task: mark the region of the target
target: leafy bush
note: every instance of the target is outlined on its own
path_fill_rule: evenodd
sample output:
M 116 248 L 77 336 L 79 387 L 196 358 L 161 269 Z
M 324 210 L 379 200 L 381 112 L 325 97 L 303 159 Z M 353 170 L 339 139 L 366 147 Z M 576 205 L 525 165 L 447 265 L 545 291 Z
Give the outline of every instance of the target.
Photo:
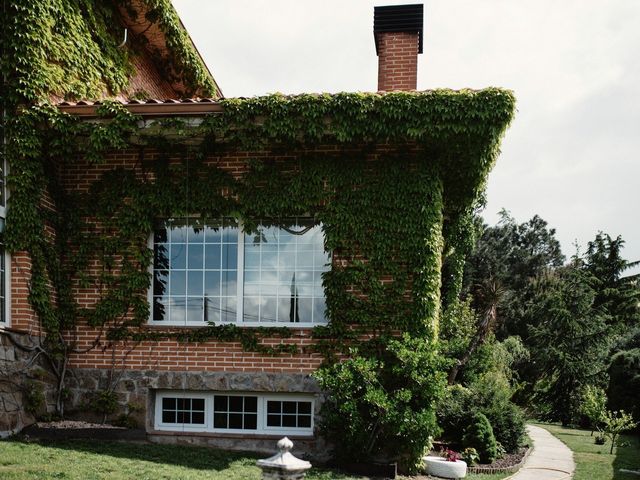
M 360 356 L 355 352 L 345 361 L 320 368 L 315 375 L 323 389 L 330 393 L 322 406 L 320 427 L 321 431 L 335 446 L 334 454 L 339 461 L 367 461 L 372 459 L 393 458 L 399 461 L 403 469 L 410 472 L 417 471 L 417 466 L 422 464 L 421 458 L 432 437 L 439 433 L 435 415 L 435 404 L 444 388 L 444 377 L 441 366 L 441 361 L 433 345 L 420 339 L 411 339 L 405 336 L 402 340 L 392 340 L 388 345 L 385 361 Z
M 479 457 L 478 453 L 476 449 L 472 447 L 469 447 L 465 448 L 461 455 L 461 459 L 466 462 L 468 466 L 472 466 L 472 465 L 476 464 L 479 459 Z
M 42 384 L 33 380 L 27 380 L 23 386 L 23 403 L 25 411 L 34 415 L 46 413 L 46 403 L 45 399 L 44 388 Z
M 603 430 L 603 435 L 611 440 L 611 445 L 610 454 L 613 454 L 613 450 L 617 436 L 624 431 L 630 430 L 636 427 L 637 423 L 633 421 L 633 416 L 622 411 L 607 411 L 602 419 L 604 425 Z
M 448 388 L 438 407 L 438 421 L 446 439 L 460 444 L 466 427 L 472 421 L 473 413 L 478 412 L 484 414 L 492 425 L 495 437 L 509 453 L 515 452 L 521 444 L 525 434 L 525 420 L 520 408 L 510 401 L 510 390 L 501 377 L 491 374 L 487 374 L 482 376 L 468 388 L 457 385 Z
M 481 413 L 475 414 L 471 423 L 467 428 L 463 440 L 463 445 L 469 447 L 475 448 L 478 452 L 479 458 L 481 463 L 492 463 L 497 457 L 497 448 L 496 441 L 491 424 L 485 415 Z
M 606 407 L 607 399 L 606 394 L 603 389 L 588 384 L 582 392 L 582 399 L 580 407 L 580 413 L 588 418 L 592 429 L 592 435 L 594 429 L 598 427 L 603 420 L 606 413 Z

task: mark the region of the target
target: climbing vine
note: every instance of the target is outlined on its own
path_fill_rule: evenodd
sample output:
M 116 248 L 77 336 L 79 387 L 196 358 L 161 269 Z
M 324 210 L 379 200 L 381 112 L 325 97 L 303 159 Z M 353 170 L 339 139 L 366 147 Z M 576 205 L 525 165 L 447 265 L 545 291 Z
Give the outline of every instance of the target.
M 13 15 L 35 18 L 28 26 L 11 25 L 2 36 L 13 41 L 11 55 L 3 51 L 3 71 L 8 72 L 7 59 L 17 58 L 17 68 L 9 73 L 4 105 L 9 113 L 4 125 L 11 194 L 4 242 L 10 252 L 27 252 L 32 261 L 29 300 L 44 330 L 51 358 L 66 359 L 75 346 L 69 335 L 78 325 L 88 325 L 101 332 L 95 343 L 156 341 L 169 338 L 183 342 L 236 341 L 246 350 L 272 355 L 299 353 L 298 345 L 285 341 L 292 333 L 287 328 L 244 328 L 234 325 L 211 325 L 197 329 L 148 329 L 149 307 L 147 299 L 153 255 L 147 241 L 160 219 L 196 217 L 204 221 L 234 216 L 251 232 L 259 218 L 278 224 L 286 218 L 311 215 L 323 225 L 326 248 L 334 254 L 333 268 L 323 276 L 329 323 L 313 329 L 314 344 L 305 351 L 322 353 L 326 360 L 317 377 L 329 394 L 323 414 L 325 433 L 352 455 L 406 455 L 405 462 L 410 467 L 437 429 L 433 407 L 444 382 L 436 341 L 440 306 L 459 293 L 463 256 L 471 244 L 471 214 L 482 194 L 488 172 L 495 161 L 502 136 L 514 113 L 514 94 L 500 89 L 374 94 L 303 95 L 220 100 L 222 111 L 193 122 L 174 118 L 142 122 L 119 103 L 106 101 L 98 108 L 99 120 L 84 123 L 41 101 L 51 93 L 61 98 L 95 97 L 125 89 L 130 66 L 128 54 L 113 48 L 112 7 L 79 0 L 45 0 L 38 2 L 10 2 Z M 189 91 L 213 88 L 166 0 L 146 0 L 148 19 L 162 28 L 174 52 L 181 52 L 182 63 L 174 62 L 174 74 L 184 69 Z M 101 172 L 86 191 L 75 189 L 66 174 L 77 168 Z M 224 167 L 224 157 L 239 151 L 247 152 L 247 172 L 234 176 Z M 103 168 L 108 154 L 124 149 L 137 152 L 137 160 L 118 168 Z M 90 306 L 79 301 L 78 293 L 84 289 L 100 293 Z M 97 27 L 90 32 L 79 18 L 88 13 Z M 76 50 L 60 40 L 65 35 L 81 44 Z M 45 59 L 52 48 L 60 59 L 50 66 Z M 275 337 L 283 340 L 275 345 L 261 340 Z M 119 5 L 130 10 L 132 4 L 123 0 Z M 62 373 L 67 363 L 55 363 Z M 81 59 L 99 57 L 94 63 Z M 26 34 L 27 42 L 15 41 Z

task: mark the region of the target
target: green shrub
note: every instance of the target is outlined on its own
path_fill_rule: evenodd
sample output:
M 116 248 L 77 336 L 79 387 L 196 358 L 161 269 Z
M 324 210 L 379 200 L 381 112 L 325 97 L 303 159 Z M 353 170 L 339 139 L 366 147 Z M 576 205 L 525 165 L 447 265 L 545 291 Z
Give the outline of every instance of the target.
M 488 419 L 493 428 L 494 435 L 508 453 L 514 453 L 522 443 L 525 432 L 525 421 L 521 409 L 509 400 L 509 392 L 499 380 L 490 375 L 484 375 L 468 388 L 457 385 L 448 388 L 437 408 L 438 422 L 443 431 L 444 439 L 456 443 L 461 443 L 466 428 L 472 420 L 473 414 L 477 412 L 484 414 Z
M 463 445 L 468 448 L 476 448 L 481 463 L 491 463 L 497 459 L 497 448 L 496 441 L 491 424 L 485 415 L 481 413 L 475 414 L 471 423 L 466 430 L 463 440 Z
M 476 449 L 472 447 L 467 447 L 461 454 L 461 459 L 466 462 L 468 466 L 471 466 L 477 463 L 479 457 L 478 453 Z
M 30 414 L 37 415 L 44 413 L 46 409 L 44 389 L 42 384 L 33 380 L 27 380 L 23 386 L 23 400 L 24 410 Z
M 367 461 L 384 458 L 396 459 L 404 471 L 415 472 L 422 463 L 421 459 L 432 437 L 439 434 L 435 413 L 435 404 L 444 387 L 444 377 L 441 367 L 441 362 L 433 345 L 428 342 L 410 339 L 405 336 L 402 340 L 391 340 L 388 346 L 388 356 L 384 362 L 373 358 L 366 358 L 354 354 L 345 361 L 323 367 L 315 373 L 322 389 L 330 393 L 322 407 L 320 428 L 323 434 L 335 447 L 334 454 L 338 461 Z

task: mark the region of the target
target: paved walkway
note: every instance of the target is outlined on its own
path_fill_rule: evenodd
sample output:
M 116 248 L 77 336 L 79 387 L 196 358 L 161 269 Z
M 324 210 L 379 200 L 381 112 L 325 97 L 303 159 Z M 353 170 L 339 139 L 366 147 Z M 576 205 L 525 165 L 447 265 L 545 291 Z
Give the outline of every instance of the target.
M 573 452 L 563 443 L 543 428 L 531 425 L 527 425 L 527 431 L 534 444 L 534 448 L 522 469 L 508 479 L 511 480 L 553 480 L 568 479 L 572 478 L 575 468 L 575 464 L 573 458 Z

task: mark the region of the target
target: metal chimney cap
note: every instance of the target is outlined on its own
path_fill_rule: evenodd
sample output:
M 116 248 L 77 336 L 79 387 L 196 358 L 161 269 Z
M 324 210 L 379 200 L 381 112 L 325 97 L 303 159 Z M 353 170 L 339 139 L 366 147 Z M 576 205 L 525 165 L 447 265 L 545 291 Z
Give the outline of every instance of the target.
M 419 40 L 419 46 L 418 53 L 423 53 L 423 25 L 424 9 L 423 4 L 411 4 L 409 5 L 400 5 L 382 6 L 374 7 L 374 36 L 376 48 L 376 52 L 378 55 L 378 34 L 388 32 L 414 32 L 418 34 Z

